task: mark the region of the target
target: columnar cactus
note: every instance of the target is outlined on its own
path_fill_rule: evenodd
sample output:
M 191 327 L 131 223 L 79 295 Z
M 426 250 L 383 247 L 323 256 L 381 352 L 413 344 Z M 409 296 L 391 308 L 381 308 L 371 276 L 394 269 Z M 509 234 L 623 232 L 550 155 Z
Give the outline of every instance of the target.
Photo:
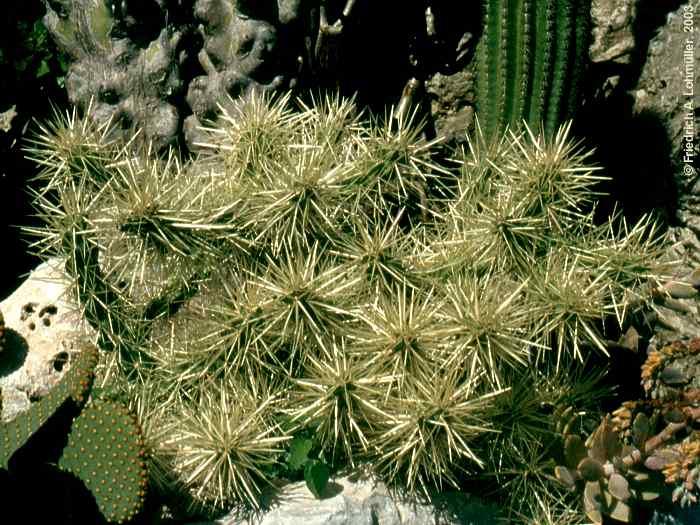
M 483 33 L 478 52 L 478 113 L 487 136 L 496 137 L 508 127 L 519 126 L 523 120 L 535 130 L 542 124 L 546 133 L 551 136 L 563 121 L 571 117 L 577 103 L 580 78 L 587 59 L 590 1 L 586 0 L 485 0 Z

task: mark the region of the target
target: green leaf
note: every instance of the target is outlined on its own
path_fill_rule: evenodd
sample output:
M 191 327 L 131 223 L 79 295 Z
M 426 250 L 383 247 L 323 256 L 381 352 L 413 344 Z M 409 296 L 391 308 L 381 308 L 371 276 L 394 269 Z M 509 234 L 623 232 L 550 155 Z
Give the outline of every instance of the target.
M 67 73 L 70 65 L 70 61 L 68 57 L 63 53 L 59 53 L 57 56 L 58 64 L 59 62 L 60 69 L 64 74 Z
M 321 494 L 325 488 L 330 477 L 330 471 L 327 465 L 324 463 L 316 461 L 308 461 L 304 470 L 304 476 L 307 486 L 312 493 L 319 499 L 321 498 Z
M 309 454 L 313 444 L 312 439 L 301 436 L 295 436 L 291 442 L 290 449 L 288 454 L 287 463 L 289 470 L 294 471 L 301 470 L 310 461 Z
M 47 60 L 42 60 L 36 72 L 35 77 L 39 78 L 49 73 L 50 73 L 50 69 L 46 61 Z
M 33 26 L 30 37 L 32 44 L 32 48 L 34 52 L 47 51 L 48 33 L 46 28 L 41 20 L 36 20 Z

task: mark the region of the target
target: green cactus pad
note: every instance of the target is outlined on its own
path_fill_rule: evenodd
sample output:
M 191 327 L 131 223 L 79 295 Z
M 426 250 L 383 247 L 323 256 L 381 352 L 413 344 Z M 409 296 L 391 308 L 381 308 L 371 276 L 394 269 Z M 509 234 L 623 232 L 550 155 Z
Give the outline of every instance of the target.
M 78 405 L 82 405 L 91 386 L 94 371 L 97 361 L 97 348 L 90 344 L 86 344 L 69 371 L 47 396 L 32 405 L 29 410 L 20 414 L 13 420 L 6 424 L 0 425 L 0 467 L 8 470 L 8 463 L 13 454 L 25 444 L 70 397 Z
M 142 509 L 147 482 L 147 472 L 145 462 L 145 449 L 141 431 L 134 418 L 122 404 L 115 402 L 102 400 L 93 402 L 85 408 L 73 423 L 67 445 L 59 462 L 59 466 L 64 470 L 70 472 L 80 479 L 92 493 L 102 514 L 110 522 L 122 523 L 130 520 Z

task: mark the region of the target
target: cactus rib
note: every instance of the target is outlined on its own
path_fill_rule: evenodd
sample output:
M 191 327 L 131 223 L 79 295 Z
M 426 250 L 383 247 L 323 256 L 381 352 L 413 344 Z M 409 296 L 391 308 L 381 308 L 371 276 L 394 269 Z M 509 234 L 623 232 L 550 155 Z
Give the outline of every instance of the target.
M 551 136 L 562 121 L 571 117 L 576 107 L 578 86 L 585 63 L 589 24 L 587 18 L 586 0 L 485 0 L 484 31 L 478 54 L 478 110 L 487 136 L 500 136 L 507 127 L 519 126 L 524 119 L 532 129 L 543 125 L 545 133 Z

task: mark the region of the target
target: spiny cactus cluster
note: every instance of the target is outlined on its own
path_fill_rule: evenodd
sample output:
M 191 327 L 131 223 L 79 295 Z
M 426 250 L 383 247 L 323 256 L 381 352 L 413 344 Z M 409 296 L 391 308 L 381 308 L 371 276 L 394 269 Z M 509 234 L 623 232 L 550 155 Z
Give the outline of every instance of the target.
M 636 523 L 643 503 L 667 495 L 671 486 L 670 500 L 682 507 L 697 503 L 700 486 L 700 443 L 696 429 L 700 416 L 697 404 L 700 399 L 700 391 L 690 383 L 696 376 L 683 376 L 674 362 L 693 360 L 700 348 L 700 341 L 694 340 L 688 343 L 678 341 L 659 350 L 652 350 L 642 368 L 642 384 L 652 399 L 623 402 L 621 407 L 606 417 L 585 443 L 579 436 L 571 434 L 566 437 L 564 452 L 566 466 L 557 467 L 556 476 L 570 487 L 583 484 L 583 502 L 588 517 L 596 523 L 602 523 L 604 515 L 626 523 Z
M 543 125 L 545 133 L 552 137 L 561 121 L 572 117 L 577 104 L 581 78 L 587 59 L 590 25 L 590 0 L 484 0 L 483 34 L 478 50 L 478 111 L 487 136 L 496 137 L 508 127 L 519 126 L 523 120 L 532 127 Z
M 316 104 L 252 96 L 234 105 L 206 130 L 200 156 L 184 162 L 173 152 L 164 157 L 112 139 L 109 130 L 72 114 L 43 127 L 30 152 L 44 168 L 36 205 L 47 226 L 35 230 L 39 253 L 64 255 L 86 317 L 100 331 L 103 354 L 101 380 L 124 393 L 137 409 L 152 463 L 152 484 L 182 500 L 186 492 L 195 508 L 219 508 L 235 500 L 257 506 L 262 487 L 274 481 L 275 466 L 296 430 L 309 429 L 327 461 L 335 466 L 369 464 L 385 480 L 423 491 L 458 484 L 465 474 L 499 468 L 488 441 L 498 435 L 527 435 L 548 425 L 540 405 L 582 401 L 566 370 L 593 353 L 608 353 L 610 336 L 601 320 L 612 315 L 623 325 L 627 315 L 625 290 L 666 272 L 655 224 L 648 217 L 631 227 L 618 215 L 599 225 L 593 222 L 598 171 L 585 163 L 588 155 L 568 139 L 568 125 L 549 139 L 526 130 L 491 143 L 481 135 L 471 138 L 469 151 L 457 151 L 438 162 L 439 149 L 405 118 L 363 119 L 349 101 L 331 98 Z
M 70 369 L 48 395 L 36 402 L 27 410 L 9 422 L 0 425 L 0 467 L 13 473 L 28 466 L 20 461 L 11 462 L 16 453 L 31 441 L 50 420 L 55 421 L 63 415 L 59 410 L 72 403 L 70 414 L 78 413 L 70 425 L 70 433 L 67 446 L 63 450 L 58 461 L 60 468 L 73 474 L 83 481 L 95 498 L 100 511 L 109 522 L 123 523 L 134 517 L 143 507 L 146 483 L 146 473 L 144 459 L 145 452 L 139 427 L 123 405 L 115 402 L 94 400 L 87 403 L 98 358 L 97 348 L 93 345 L 85 343 Z M 50 439 L 55 442 L 61 437 L 53 434 Z M 42 460 L 32 456 L 31 461 L 37 462 Z M 41 447 L 32 452 L 42 454 Z M 53 461 L 47 456 L 46 461 Z

